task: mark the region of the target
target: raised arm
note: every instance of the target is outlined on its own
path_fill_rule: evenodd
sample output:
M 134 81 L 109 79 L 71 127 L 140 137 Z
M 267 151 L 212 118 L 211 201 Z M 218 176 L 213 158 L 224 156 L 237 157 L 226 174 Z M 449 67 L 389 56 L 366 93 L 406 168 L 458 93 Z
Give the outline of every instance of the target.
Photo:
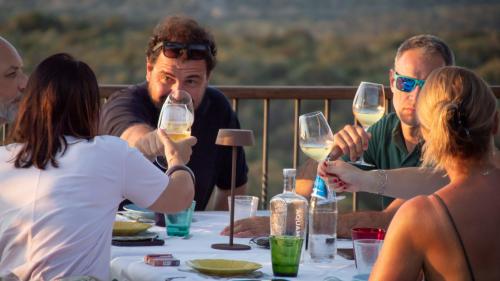
M 408 199 L 418 195 L 426 195 L 434 192 L 448 183 L 448 179 L 444 174 L 434 172 L 430 169 L 425 169 L 414 167 L 402 168 L 382 171 L 378 170 L 366 171 L 359 169 L 354 166 L 343 161 L 323 161 L 318 167 L 318 173 L 329 186 L 338 192 L 346 191 L 351 192 L 361 191 L 386 195 L 397 198 Z
M 191 204 L 194 196 L 194 183 L 190 173 L 184 170 L 178 170 L 170 176 L 168 185 L 156 201 L 150 206 L 147 208 L 159 212 L 168 213 L 181 211 Z M 196 137 L 190 137 L 184 140 L 178 142 L 174 142 L 169 139 L 166 133 L 161 130 L 157 130 L 153 132 L 159 135 L 158 137 L 164 145 L 164 151 L 169 167 L 173 167 L 177 165 L 183 166 L 188 162 L 192 152 L 192 147 L 196 142 Z

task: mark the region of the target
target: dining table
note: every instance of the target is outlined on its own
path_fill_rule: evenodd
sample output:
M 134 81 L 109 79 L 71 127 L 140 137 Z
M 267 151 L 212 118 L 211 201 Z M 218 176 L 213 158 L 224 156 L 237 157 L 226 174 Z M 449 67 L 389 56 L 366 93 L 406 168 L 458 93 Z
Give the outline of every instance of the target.
M 329 263 L 315 263 L 311 260 L 307 251 L 303 252 L 297 277 L 273 277 L 270 249 L 262 248 L 250 242 L 251 238 L 234 238 L 234 243 L 250 245 L 251 250 L 218 250 L 210 247 L 215 243 L 229 243 L 229 237 L 220 235 L 221 231 L 229 224 L 229 211 L 198 211 L 194 213 L 189 235 L 184 237 L 171 237 L 166 235 L 165 227 L 154 226 L 147 231 L 157 232 L 160 239 L 164 239 L 164 246 L 112 246 L 110 268 L 111 280 L 124 281 L 169 281 L 174 280 L 178 281 L 191 280 L 271 280 L 275 278 L 282 278 L 274 280 L 337 281 L 341 280 L 350 281 L 366 280 L 366 277 L 357 274 L 354 261 L 346 259 L 338 255 Z M 240 260 L 258 263 L 262 265 L 260 269 L 247 275 L 226 277 L 210 275 L 200 273 L 188 266 L 186 262 L 194 259 L 219 259 Z M 152 266 L 144 262 L 144 256 L 150 254 L 168 254 L 181 261 L 179 266 Z M 337 239 L 337 248 L 352 248 L 352 240 Z M 258 211 L 256 215 L 268 215 L 270 211 Z

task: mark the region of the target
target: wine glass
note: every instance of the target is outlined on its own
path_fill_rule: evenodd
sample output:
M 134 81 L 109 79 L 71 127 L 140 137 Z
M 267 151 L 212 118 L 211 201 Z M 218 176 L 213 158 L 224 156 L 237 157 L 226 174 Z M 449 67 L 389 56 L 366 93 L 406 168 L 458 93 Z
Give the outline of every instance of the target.
M 191 135 L 191 127 L 194 121 L 194 108 L 191 96 L 188 92 L 181 90 L 173 90 L 168 96 L 164 103 L 160 112 L 158 123 L 158 128 L 163 129 L 173 141 L 179 141 L 188 137 Z M 161 167 L 165 169 L 168 167 L 164 156 L 156 156 L 156 163 Z
M 369 127 L 381 119 L 385 112 L 385 99 L 384 88 L 382 84 L 367 82 L 361 82 L 358 88 L 353 101 L 353 113 L 357 121 L 361 124 L 365 131 L 367 131 Z M 359 160 L 353 163 L 359 165 L 370 166 L 374 166 L 363 161 L 362 155 Z
M 326 159 L 330 152 L 333 145 L 333 135 L 330 127 L 322 112 L 317 111 L 310 113 L 304 114 L 299 117 L 299 145 L 304 153 L 311 158 L 319 162 Z

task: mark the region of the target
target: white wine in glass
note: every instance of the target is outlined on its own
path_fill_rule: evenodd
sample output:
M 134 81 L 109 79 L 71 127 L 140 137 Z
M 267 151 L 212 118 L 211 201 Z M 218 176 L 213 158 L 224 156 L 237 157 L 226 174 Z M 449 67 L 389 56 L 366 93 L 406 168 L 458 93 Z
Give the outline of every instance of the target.
M 188 92 L 180 90 L 174 90 L 169 95 L 163 105 L 160 114 L 158 122 L 158 128 L 163 129 L 173 141 L 179 141 L 188 137 L 191 135 L 191 127 L 194 121 L 194 109 L 192 99 Z M 166 169 L 167 165 L 164 156 L 157 156 L 156 161 L 159 166 Z
M 159 123 L 158 127 L 166 132 L 172 140 L 177 141 L 181 140 L 190 136 L 191 134 L 191 127 L 193 123 L 194 118 L 191 112 L 187 109 L 186 105 L 178 104 L 165 104 L 160 114 Z
M 333 141 L 333 135 L 331 129 L 322 112 L 317 111 L 310 113 L 304 114 L 299 117 L 299 144 L 303 152 L 309 157 L 319 162 L 326 159 L 332 149 Z
M 355 97 L 353 101 L 353 113 L 358 122 L 362 125 L 365 131 L 372 125 L 378 121 L 382 118 L 385 112 L 385 99 L 384 88 L 382 84 L 373 83 L 369 82 L 361 82 L 357 90 Z M 368 166 L 374 166 L 363 161 L 362 156 L 356 163 L 356 164 Z

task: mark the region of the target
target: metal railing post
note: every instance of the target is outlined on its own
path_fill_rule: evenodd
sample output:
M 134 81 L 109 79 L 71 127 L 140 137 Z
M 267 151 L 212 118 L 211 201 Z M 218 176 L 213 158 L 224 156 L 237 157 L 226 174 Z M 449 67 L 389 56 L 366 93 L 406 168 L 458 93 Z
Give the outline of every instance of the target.
M 263 129 L 262 136 L 263 134 L 262 141 L 262 175 L 261 192 L 261 196 L 260 200 L 261 204 L 261 209 L 267 209 L 267 204 L 268 170 L 268 131 L 269 115 L 269 111 L 270 99 L 264 99 L 263 108 Z

